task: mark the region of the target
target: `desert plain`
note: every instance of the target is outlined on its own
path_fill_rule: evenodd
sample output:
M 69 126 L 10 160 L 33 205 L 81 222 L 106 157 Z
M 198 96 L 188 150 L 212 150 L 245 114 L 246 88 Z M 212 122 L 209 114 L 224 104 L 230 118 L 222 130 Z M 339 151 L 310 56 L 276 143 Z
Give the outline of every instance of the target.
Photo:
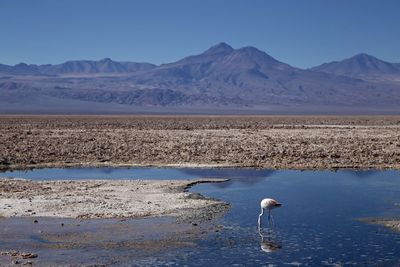
M 16 169 L 50 167 L 87 166 L 125 166 L 224 167 L 286 169 L 335 169 L 340 168 L 373 169 L 400 169 L 400 116 L 234 116 L 0 116 L 0 169 Z
M 343 168 L 362 169 L 400 169 L 400 116 L 165 116 L 122 116 L 2 115 L 0 119 L 0 171 L 53 167 L 121 167 L 125 166 L 243 168 L 321 170 L 334 170 Z M 35 181 L 3 177 L 0 181 L 0 218 L 36 218 L 43 227 L 53 227 L 54 222 L 45 218 L 59 218 L 63 226 L 69 220 L 103 219 L 124 219 L 165 216 L 173 216 L 185 224 L 171 230 L 171 236 L 151 241 L 151 248 L 160 243 L 163 248 L 200 238 L 192 232 L 203 234 L 217 227 L 197 226 L 230 209 L 228 204 L 186 190 L 194 184 L 208 182 L 224 182 L 224 179 L 176 180 L 169 180 L 125 180 Z M 378 218 L 367 222 L 382 224 L 398 231 L 399 220 Z M 18 259 L 31 253 L 9 250 L 0 252 L 0 258 L 9 257 Z M 72 242 L 78 247 L 84 247 L 90 240 L 86 237 L 77 237 Z M 141 246 L 153 238 L 141 236 L 142 240 L 136 244 Z M 140 233 L 124 225 L 123 233 Z M 76 235 L 75 227 L 62 238 Z M 176 233 L 181 233 L 182 240 L 176 240 Z M 163 224 L 164 229 L 172 224 Z M 5 225 L 14 223 L 6 220 Z M 54 230 L 57 237 L 59 230 Z
M 400 116 L 154 116 L 9 116 L 0 116 L 0 170 L 52 167 L 98 166 L 213 167 L 288 169 L 335 169 L 344 168 L 367 169 L 400 169 Z M 17 208 L 3 208 L 1 216 L 24 215 L 52 215 L 53 210 L 57 211 L 54 216 L 67 217 L 130 217 L 161 215 L 161 211 L 157 212 L 153 205 L 145 205 L 138 210 L 139 202 L 124 211 L 117 209 L 111 202 L 116 199 L 108 197 L 105 202 L 115 213 L 111 215 L 95 209 L 78 207 L 89 207 L 87 202 L 83 205 L 71 202 L 74 209 L 67 212 L 69 206 L 45 205 L 57 208 L 47 210 L 49 214 L 35 213 L 26 214 Z M 161 195 L 173 192 L 176 200 L 181 198 L 185 187 L 180 183 L 180 190 L 173 190 L 162 182 L 146 181 L 142 183 L 132 182 L 123 182 L 139 199 L 147 196 L 152 204 Z M 18 181 L 4 180 L 2 186 L 2 202 L 21 198 L 18 193 L 22 187 L 26 200 L 32 197 L 49 195 L 41 190 L 26 191 L 29 188 L 43 188 L 43 185 L 32 181 Z M 56 202 L 62 191 L 70 191 L 69 195 L 79 195 L 77 182 L 70 182 L 70 186 L 53 182 L 48 185 L 50 191 L 58 192 L 55 196 L 42 198 L 42 204 L 51 201 Z M 93 188 L 107 186 L 116 190 L 115 195 L 124 195 L 118 188 L 124 188 L 115 182 L 104 182 L 99 186 L 94 186 L 95 181 L 87 181 L 81 187 L 87 188 L 85 193 L 93 192 Z M 176 203 L 167 201 L 173 208 L 162 209 L 163 214 L 172 214 Z M 99 190 L 94 194 L 104 202 L 106 190 Z M 205 202 L 214 206 L 215 201 L 206 202 L 198 199 L 193 201 L 203 207 Z M 161 189 L 158 193 L 153 192 L 154 186 Z M 193 203 L 192 208 L 199 207 Z M 94 201 L 96 207 L 101 206 Z
M 214 167 L 285 169 L 331 169 L 349 168 L 358 169 L 400 169 L 400 116 L 212 116 L 28 116 L 9 116 L 0 116 L 0 169 L 5 170 L 51 167 L 95 166 Z M 44 182 L 4 179 L 1 183 L 1 203 L 4 207 L 0 212 L 0 216 L 48 216 L 81 218 L 140 217 L 183 214 L 177 211 L 208 211 L 206 207 L 226 207 L 225 203 L 203 198 L 190 198 L 185 189 L 191 184 L 207 181 L 124 181 L 84 181 Z

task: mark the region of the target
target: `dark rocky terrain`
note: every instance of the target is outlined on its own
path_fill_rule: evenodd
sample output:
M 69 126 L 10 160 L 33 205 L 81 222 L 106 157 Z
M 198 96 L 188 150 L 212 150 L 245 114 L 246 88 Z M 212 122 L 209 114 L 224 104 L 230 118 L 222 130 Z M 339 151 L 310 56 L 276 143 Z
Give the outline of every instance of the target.
M 170 166 L 249 167 L 275 169 L 315 169 L 358 168 L 363 169 L 400 168 L 400 116 L 359 116 L 355 117 L 311 116 L 179 116 L 1 116 L 0 121 L 0 169 L 16 169 L 46 167 L 89 166 Z
M 367 55 L 362 54 L 341 62 L 329 63 L 307 70 L 296 68 L 281 62 L 254 47 L 244 47 L 236 50 L 223 42 L 198 55 L 186 57 L 176 62 L 157 66 L 149 63 L 117 62 L 107 58 L 99 61 L 70 61 L 56 65 L 29 65 L 22 63 L 14 66 L 0 65 L 0 113 L 163 113 L 167 112 L 200 113 L 325 113 L 400 113 L 400 69 L 399 64 L 388 63 Z

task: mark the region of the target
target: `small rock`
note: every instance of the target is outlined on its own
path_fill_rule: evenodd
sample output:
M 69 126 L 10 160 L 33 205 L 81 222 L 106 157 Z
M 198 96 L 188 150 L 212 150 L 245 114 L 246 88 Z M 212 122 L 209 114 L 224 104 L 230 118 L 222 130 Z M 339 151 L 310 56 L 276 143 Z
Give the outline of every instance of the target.
M 24 259 L 28 259 L 37 258 L 38 256 L 37 254 L 33 253 L 21 253 L 21 257 Z

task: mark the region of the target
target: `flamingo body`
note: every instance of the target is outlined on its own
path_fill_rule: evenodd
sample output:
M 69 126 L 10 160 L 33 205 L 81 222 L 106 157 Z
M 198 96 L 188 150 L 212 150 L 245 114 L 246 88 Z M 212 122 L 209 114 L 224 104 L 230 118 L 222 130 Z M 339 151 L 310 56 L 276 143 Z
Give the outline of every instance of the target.
M 278 208 L 282 206 L 283 205 L 274 199 L 270 198 L 265 198 L 260 202 L 261 212 L 258 218 L 258 226 L 260 229 L 261 223 L 261 218 L 264 213 L 264 209 L 268 211 L 268 217 L 270 221 L 274 219 L 272 219 L 271 210 L 277 208 Z

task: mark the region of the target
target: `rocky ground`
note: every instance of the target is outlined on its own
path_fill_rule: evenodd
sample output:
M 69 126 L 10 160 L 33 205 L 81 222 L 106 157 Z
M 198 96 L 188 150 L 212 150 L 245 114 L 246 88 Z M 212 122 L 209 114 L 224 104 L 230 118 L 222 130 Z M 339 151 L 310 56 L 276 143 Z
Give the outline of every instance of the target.
M 181 166 L 242 167 L 300 169 L 365 168 L 400 168 L 400 116 L 360 116 L 356 117 L 310 116 L 222 116 L 218 117 L 180 116 L 14 116 L 0 116 L 0 168 L 29 168 L 50 166 L 59 167 L 84 165 L 97 166 L 140 165 L 163 166 Z
M 220 179 L 180 180 L 165 180 L 158 181 L 134 180 L 118 181 L 112 180 L 56 181 L 35 181 L 0 178 L 0 217 L 53 217 L 86 219 L 91 218 L 137 218 L 166 215 L 174 216 L 182 220 L 193 222 L 200 220 L 208 220 L 218 213 L 222 213 L 229 208 L 228 204 L 212 199 L 206 198 L 196 193 L 187 192 L 187 188 L 197 183 L 212 182 L 221 182 L 226 180 Z

